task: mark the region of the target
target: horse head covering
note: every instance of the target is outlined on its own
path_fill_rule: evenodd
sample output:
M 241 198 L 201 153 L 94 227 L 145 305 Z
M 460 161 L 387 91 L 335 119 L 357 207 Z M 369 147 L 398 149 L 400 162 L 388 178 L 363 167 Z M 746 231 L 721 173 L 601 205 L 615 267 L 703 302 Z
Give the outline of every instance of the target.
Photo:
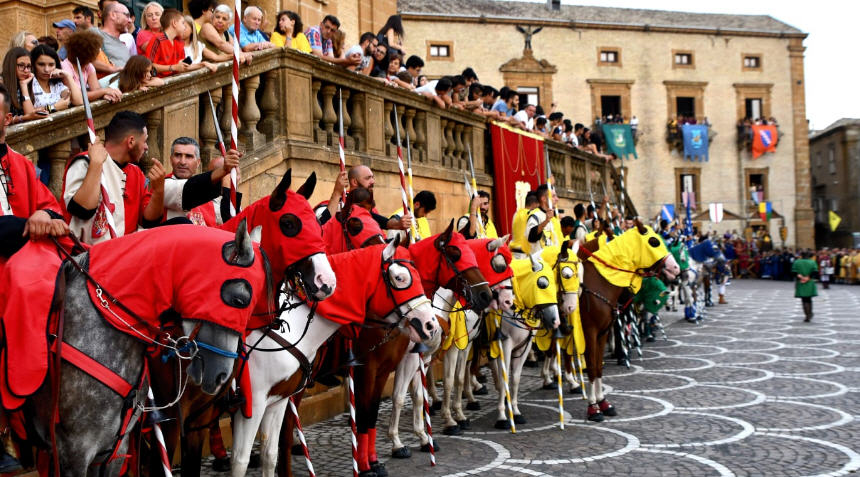
M 599 249 L 589 259 L 605 279 L 615 286 L 632 288 L 634 294 L 641 288 L 642 277 L 637 273 L 630 273 L 650 268 L 668 256 L 669 252 L 664 243 L 656 233 L 648 226 L 641 224 L 628 230 L 608 243 L 599 242 Z M 620 270 L 607 267 L 604 263 L 608 264 Z
M 323 225 L 322 230 L 327 254 L 332 255 L 364 247 L 370 244 L 375 237 L 383 238 L 383 232 L 369 211 L 361 207 L 354 205 L 349 210 L 348 217 L 340 220 L 336 217 L 331 219 Z
M 305 258 L 318 253 L 326 253 L 320 226 L 307 200 L 311 195 L 316 184 L 316 176 L 313 172 L 304 184 L 295 192 L 289 190 L 291 182 L 291 169 L 287 171 L 270 196 L 260 199 L 244 209 L 220 228 L 234 232 L 242 219 L 247 219 L 248 229 L 263 227 L 260 244 L 270 258 L 275 284 L 281 281 L 287 268 Z
M 490 287 L 496 286 L 503 281 L 513 277 L 513 272 L 510 266 L 512 259 L 511 251 L 502 239 L 492 239 L 486 238 L 469 240 L 467 242 L 475 255 L 481 273 L 487 281 Z
M 410 245 L 409 249 L 417 269 L 421 274 L 425 292 L 431 300 L 438 287 L 446 285 L 459 274 L 469 269 L 479 267 L 474 253 L 463 236 L 457 232 L 453 232 L 453 219 L 445 232 L 430 237 Z
M 579 279 L 579 263 L 575 251 L 571 252 L 565 244 L 561 247 L 552 244 L 552 246 L 544 247 L 541 252 L 541 257 L 544 262 L 551 264 L 553 269 L 557 272 L 558 285 L 560 285 L 559 291 L 565 293 L 573 293 L 578 291 L 580 286 Z
M 90 251 L 89 272 L 99 286 L 90 282 L 88 287 L 92 301 L 105 319 L 122 332 L 141 338 L 135 329 L 153 339 L 151 332 L 161 327 L 160 318 L 165 311 L 174 310 L 181 318 L 206 321 L 243 334 L 257 299 L 267 299 L 264 258 L 245 233 L 235 235 L 221 230 L 189 225 L 174 225 L 140 232 L 97 244 Z M 125 307 L 111 306 L 112 313 L 100 304 L 102 291 L 108 292 Z M 133 325 L 145 320 L 147 329 Z M 235 241 L 236 235 L 244 235 L 245 240 Z M 125 309 L 131 310 L 137 317 L 131 316 Z
M 368 311 L 383 318 L 397 306 L 424 294 L 418 272 L 410 262 L 411 257 L 409 251 L 402 247 L 396 247 L 394 255 L 390 260 L 383 260 L 384 243 L 367 247 L 338 254 L 329 257 L 332 267 L 338 277 L 343 277 L 351 286 L 340 286 L 336 288 L 334 294 L 325 300 L 317 303 L 316 312 L 323 317 L 341 324 L 363 323 Z M 409 279 L 403 282 L 390 282 L 387 277 L 390 267 L 404 267 L 409 273 Z
M 530 255 L 527 259 L 514 259 L 511 264 L 514 275 L 514 291 L 517 308 L 532 308 L 537 306 L 557 303 L 557 283 L 551 266 L 541 258 Z

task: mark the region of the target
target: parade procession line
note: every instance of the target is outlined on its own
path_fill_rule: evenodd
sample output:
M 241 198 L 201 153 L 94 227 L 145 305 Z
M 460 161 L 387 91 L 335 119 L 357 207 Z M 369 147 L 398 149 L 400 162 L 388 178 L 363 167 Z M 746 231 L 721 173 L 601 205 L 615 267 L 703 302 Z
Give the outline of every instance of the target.
M 408 400 L 400 421 L 400 438 L 413 451 L 410 459 L 391 459 L 387 430 L 391 407 L 390 399 L 383 402 L 378 427 L 377 448 L 390 476 L 566 476 L 583 475 L 808 476 L 840 476 L 860 470 L 860 355 L 856 350 L 860 335 L 856 312 L 860 305 L 860 287 L 832 286 L 814 299 L 814 321 L 804 324 L 799 300 L 793 298 L 793 283 L 756 280 L 733 280 L 727 294 L 728 304 L 709 308 L 706 320 L 697 326 L 684 322 L 680 313 L 664 313 L 662 317 L 669 339 L 644 344 L 643 359 L 635 358 L 630 369 L 615 365 L 615 359 L 605 358 L 604 388 L 619 414 L 599 424 L 585 422 L 585 404 L 578 394 L 564 394 L 565 427 L 559 430 L 556 390 L 542 390 L 539 368 L 525 368 L 520 386 L 519 407 L 528 422 L 517 426 L 517 434 L 494 429 L 497 413 L 497 395 L 487 368 L 489 395 L 477 396 L 482 409 L 466 412 L 472 427 L 456 437 L 435 433 L 437 466 L 429 467 L 429 455 L 418 450 L 418 439 L 412 434 L 411 404 Z M 304 428 L 317 475 L 349 477 L 351 471 L 349 434 L 344 414 Z M 308 475 L 302 457 L 293 457 L 293 471 L 296 476 Z M 438 412 L 433 418 L 433 430 L 444 428 Z M 213 472 L 207 463 L 203 476 L 228 475 Z M 259 476 L 259 469 L 251 469 L 248 475 Z

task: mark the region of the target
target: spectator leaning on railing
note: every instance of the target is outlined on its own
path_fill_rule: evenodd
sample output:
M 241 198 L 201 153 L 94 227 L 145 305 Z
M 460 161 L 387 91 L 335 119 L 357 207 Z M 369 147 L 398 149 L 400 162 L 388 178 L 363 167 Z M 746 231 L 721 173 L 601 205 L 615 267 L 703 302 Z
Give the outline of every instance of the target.
M 140 90 L 145 92 L 150 88 L 163 85 L 164 81 L 157 77 L 157 73 L 154 70 L 152 61 L 142 55 L 135 55 L 129 59 L 124 69 L 119 73 L 118 84 L 119 89 L 124 93 L 129 93 Z
M 422 70 L 425 64 L 423 60 L 416 55 L 412 55 L 408 57 L 404 66 L 405 70 L 409 72 L 413 79 L 413 85 L 417 87 L 418 86 L 417 82 L 421 75 Z
M 33 105 L 30 85 L 34 77 L 32 70 L 29 52 L 21 47 L 14 47 L 7 52 L 4 58 L 2 74 L 3 83 L 7 88 L 11 105 L 9 113 L 12 115 L 11 124 L 15 124 L 40 118 L 48 113 L 44 108 L 36 109 Z
M 275 48 L 276 46 L 268 40 L 260 29 L 263 19 L 263 12 L 259 7 L 253 6 L 249 6 L 244 10 L 240 30 L 239 44 L 243 51 L 249 52 Z
M 361 61 L 361 54 L 354 54 L 345 58 L 339 58 L 335 56 L 332 41 L 335 33 L 340 26 L 340 22 L 334 15 L 326 15 L 319 26 L 313 26 L 308 28 L 305 34 L 311 46 L 312 54 L 316 55 L 324 60 L 334 64 L 346 67 L 359 65 Z
M 86 93 L 90 101 L 104 99 L 112 103 L 121 101 L 122 93 L 118 89 L 102 87 L 99 82 L 95 68 L 92 63 L 98 56 L 102 42 L 102 36 L 90 30 L 84 30 L 70 35 L 67 41 L 68 53 L 68 58 L 62 61 L 61 65 L 63 70 L 70 74 L 77 85 L 79 82 L 76 65 L 80 61 L 84 82 L 87 87 Z
M 185 57 L 184 62 L 192 64 L 211 62 L 222 62 L 232 60 L 232 55 L 225 53 L 217 53 L 206 48 L 204 44 L 200 42 L 198 37 L 193 19 L 190 15 L 184 15 L 186 27 L 181 37 L 184 45 Z
M 102 47 L 103 55 L 93 63 L 99 74 L 106 75 L 120 71 L 131 56 L 127 45 L 120 39 L 120 35 L 125 33 L 128 24 L 129 12 L 126 6 L 118 2 L 112 2 L 106 5 L 102 18 L 104 24 L 101 29 L 96 30 L 102 37 L 103 42 Z
M 73 80 L 72 76 L 59 67 L 59 59 L 53 49 L 44 45 L 38 45 L 30 54 L 31 63 L 35 68 L 34 74 L 35 78 L 30 82 L 30 90 L 35 108 L 44 108 L 50 113 L 68 108 L 73 105 L 79 105 L 83 103 L 79 85 Z
M 162 30 L 160 20 L 164 10 L 163 6 L 157 2 L 154 1 L 147 4 L 144 8 L 142 13 L 144 22 L 144 27 L 138 31 L 136 38 L 137 54 L 146 54 L 149 48 L 149 43 L 161 34 Z
M 182 13 L 175 9 L 165 9 L 161 17 L 162 34 L 152 41 L 147 56 L 152 62 L 159 77 L 164 77 L 179 73 L 189 72 L 205 67 L 214 72 L 215 66 L 206 62 L 195 64 L 183 61 L 186 57 L 184 44 L 179 37 L 179 32 L 184 32 L 186 24 Z
M 303 32 L 303 24 L 299 15 L 292 11 L 286 10 L 278 13 L 276 20 L 276 26 L 271 36 L 270 40 L 275 46 L 282 47 L 286 47 L 307 53 L 311 53 L 311 48 L 306 37 Z
M 364 32 L 361 36 L 358 44 L 353 46 L 346 52 L 346 56 L 357 54 L 361 55 L 361 61 L 357 66 L 346 68 L 361 74 L 366 75 L 370 75 L 373 65 L 373 56 L 378 44 L 378 40 L 372 32 Z

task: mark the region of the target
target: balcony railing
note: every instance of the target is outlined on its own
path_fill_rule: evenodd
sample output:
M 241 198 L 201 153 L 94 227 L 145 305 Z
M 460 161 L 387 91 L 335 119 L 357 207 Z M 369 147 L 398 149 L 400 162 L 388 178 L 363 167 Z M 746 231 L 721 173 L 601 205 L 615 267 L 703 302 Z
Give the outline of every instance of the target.
M 468 170 L 468 150 L 472 150 L 478 183 L 486 187 L 492 185 L 492 157 L 487 124 L 483 117 L 465 111 L 439 109 L 430 100 L 414 93 L 385 86 L 374 79 L 349 72 L 308 55 L 289 50 L 277 49 L 254 54 L 253 62 L 240 68 L 239 139 L 244 152 L 240 187 L 252 200 L 266 194 L 272 186 L 266 172 L 289 160 L 337 165 L 339 101 L 342 97 L 346 152 L 352 163 L 360 162 L 371 167 L 377 175 L 397 174 L 394 140 L 394 109 L 400 117 L 401 137 L 405 148 L 407 131 L 411 144 L 414 175 L 461 184 L 464 170 Z M 170 143 L 178 136 L 199 137 L 204 165 L 216 151 L 216 127 L 220 127 L 229 142 L 230 120 L 231 69 L 229 63 L 223 63 L 214 74 L 205 70 L 167 79 L 164 86 L 125 95 L 119 104 L 95 101 L 92 106 L 96 131 L 103 136 L 103 129 L 117 111 L 132 110 L 144 115 L 148 124 L 150 156 L 168 162 Z M 11 147 L 35 161 L 39 155 L 50 164 L 50 188 L 59 195 L 65 163 L 77 146 L 77 138 L 85 133 L 84 111 L 79 106 L 40 120 L 9 127 L 6 140 Z M 605 185 L 614 202 L 619 198 L 617 172 L 602 159 L 550 140 L 548 144 L 550 161 L 560 198 L 572 200 L 588 200 L 592 190 L 596 200 L 602 198 Z M 211 115 L 208 93 L 217 106 L 217 119 Z M 627 211 L 636 211 L 627 197 Z

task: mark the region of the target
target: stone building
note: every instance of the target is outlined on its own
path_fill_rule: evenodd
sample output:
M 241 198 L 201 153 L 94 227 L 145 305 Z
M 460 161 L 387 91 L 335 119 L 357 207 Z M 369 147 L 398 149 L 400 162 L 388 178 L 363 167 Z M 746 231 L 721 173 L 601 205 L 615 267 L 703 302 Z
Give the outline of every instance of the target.
M 707 14 L 561 5 L 555 0 L 543 4 L 511 1 L 399 0 L 398 8 L 404 19 L 406 51 L 426 59 L 425 74 L 434 77 L 461 72 L 467 65 L 474 68 L 483 84 L 516 88 L 523 100 L 540 104 L 548 112 L 553 103 L 573 121 L 591 127 L 595 118 L 612 114 L 638 118 L 638 160 L 623 161 L 628 173 L 628 190 L 641 215 L 655 217 L 664 203 L 680 204 L 682 189 L 695 191 L 701 228 L 718 230 L 768 227 L 778 246 L 779 228 L 787 227 L 787 245 L 813 246 L 813 213 L 810 205 L 808 148 L 804 88 L 803 43 L 806 33 L 768 16 Z M 710 162 L 689 162 L 667 139 L 667 121 L 681 114 L 711 124 Z M 775 118 L 779 124 L 779 144 L 776 151 L 753 160 L 745 133 L 738 136 L 738 121 L 745 117 Z M 754 211 L 751 191 L 758 189 L 773 206 L 774 218 L 765 225 Z M 707 203 L 717 202 L 742 219 L 713 224 L 708 221 Z M 526 32 L 532 48 L 523 48 Z
M 815 227 L 816 247 L 860 248 L 860 119 L 842 118 L 824 129 L 811 134 L 809 140 L 813 208 L 815 212 Z M 829 220 L 829 211 L 835 212 L 842 220 L 835 231 L 831 231 Z

